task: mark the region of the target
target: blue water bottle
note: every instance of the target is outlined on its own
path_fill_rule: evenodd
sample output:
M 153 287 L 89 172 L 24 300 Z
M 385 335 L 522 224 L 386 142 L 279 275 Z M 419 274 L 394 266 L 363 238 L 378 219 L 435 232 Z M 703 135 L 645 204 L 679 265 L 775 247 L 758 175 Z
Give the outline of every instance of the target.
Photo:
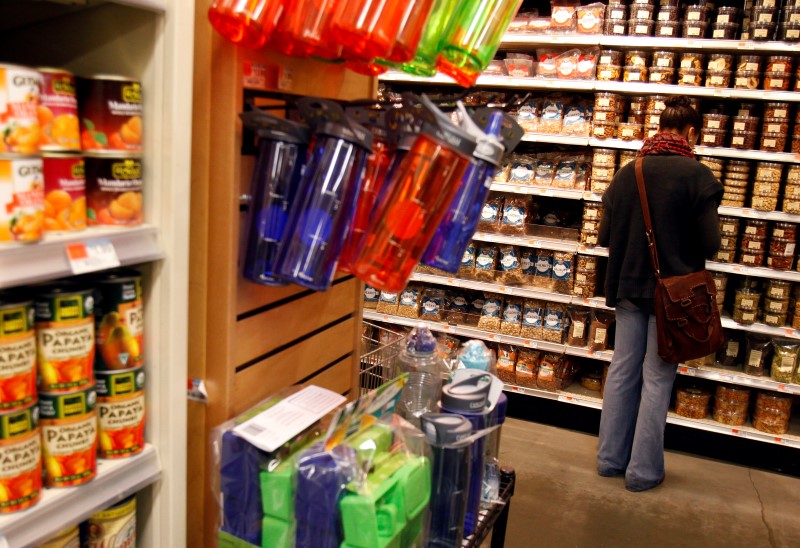
M 473 154 L 472 164 L 464 174 L 460 187 L 452 201 L 447 212 L 431 242 L 423 255 L 422 262 L 430 266 L 455 274 L 460 267 L 463 255 L 473 236 L 497 169 L 504 155 L 514 150 L 524 132 L 515 121 L 496 109 L 483 109 L 481 116 L 488 116 L 485 131 L 481 129 L 469 116 L 463 104 L 459 102 L 458 106 L 461 117 L 461 126 L 476 138 L 478 144 Z
M 494 383 L 502 383 L 494 375 L 476 370 L 467 370 L 468 376 L 457 377 L 454 382 L 443 387 L 440 406 L 442 412 L 460 415 L 471 423 L 473 433 L 502 423 L 505 417 L 506 397 L 501 393 L 498 399 L 491 401 L 490 394 Z M 475 531 L 479 515 L 482 491 L 486 437 L 483 436 L 473 442 L 471 449 L 470 479 L 464 530 L 465 538 Z
M 297 103 L 305 118 L 315 127 L 314 144 L 299 186 L 297 198 L 292 205 L 283 243 L 279 251 L 280 276 L 285 280 L 322 292 L 330 287 L 345 235 L 354 212 L 367 157 L 371 151 L 372 135 L 368 130 L 348 117 L 340 107 L 333 102 L 304 97 Z
M 451 548 L 462 544 L 468 489 L 470 480 L 471 444 L 461 442 L 472 434 L 472 426 L 469 421 L 458 415 L 430 413 L 421 416 L 421 425 L 432 452 L 432 486 L 430 504 L 430 517 L 427 546 L 435 548 Z
M 305 161 L 310 132 L 307 126 L 276 117 L 259 110 L 255 109 L 240 115 L 244 124 L 255 131 L 259 139 L 257 160 L 252 176 L 250 189 L 251 201 L 248 213 L 246 237 L 247 243 L 243 271 L 243 276 L 250 281 L 264 285 L 276 286 L 287 284 L 277 276 L 276 265 L 278 250 L 284 235 L 290 208 L 295 199 L 299 181 Z

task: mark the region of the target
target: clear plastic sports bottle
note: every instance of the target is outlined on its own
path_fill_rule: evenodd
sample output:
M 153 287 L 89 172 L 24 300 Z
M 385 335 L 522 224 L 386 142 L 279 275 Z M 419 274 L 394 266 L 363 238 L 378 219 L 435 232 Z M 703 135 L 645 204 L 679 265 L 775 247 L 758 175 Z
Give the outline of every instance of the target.
M 408 373 L 408 379 L 404 387 L 396 408 L 397 413 L 416 426 L 420 427 L 420 416 L 435 411 L 441 393 L 442 377 L 447 368 L 442 358 L 436 354 L 436 339 L 424 323 L 420 323 L 409 335 L 405 341 L 405 345 L 397 357 L 395 364 L 396 374 Z

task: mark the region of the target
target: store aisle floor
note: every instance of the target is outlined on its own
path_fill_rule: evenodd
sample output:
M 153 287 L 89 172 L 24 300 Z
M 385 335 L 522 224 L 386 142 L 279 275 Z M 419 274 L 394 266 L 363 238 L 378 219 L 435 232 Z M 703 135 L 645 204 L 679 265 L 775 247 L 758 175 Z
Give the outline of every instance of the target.
M 776 547 L 800 547 L 800 479 L 675 452 L 666 454 L 666 481 L 662 486 L 647 492 L 633 494 L 625 490 L 623 478 L 600 478 L 596 472 L 597 436 L 515 419 L 508 419 L 503 428 L 500 453 L 502 465 L 515 467 L 517 476 L 516 491 L 512 501 L 505 547 L 675 547 L 679 546 Z

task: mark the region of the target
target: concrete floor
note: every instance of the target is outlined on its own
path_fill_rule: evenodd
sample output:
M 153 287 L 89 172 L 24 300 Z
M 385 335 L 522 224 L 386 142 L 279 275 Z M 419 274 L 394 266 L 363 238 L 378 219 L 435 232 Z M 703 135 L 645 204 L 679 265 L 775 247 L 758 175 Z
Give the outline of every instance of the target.
M 507 419 L 503 429 L 500 452 L 501 464 L 516 468 L 516 491 L 512 501 L 505 547 L 675 547 L 679 546 L 726 547 L 800 547 L 800 479 L 675 452 L 666 453 L 666 480 L 662 486 L 643 493 L 630 493 L 624 488 L 624 478 L 600 478 L 596 472 L 597 437 L 591 435 L 515 419 Z

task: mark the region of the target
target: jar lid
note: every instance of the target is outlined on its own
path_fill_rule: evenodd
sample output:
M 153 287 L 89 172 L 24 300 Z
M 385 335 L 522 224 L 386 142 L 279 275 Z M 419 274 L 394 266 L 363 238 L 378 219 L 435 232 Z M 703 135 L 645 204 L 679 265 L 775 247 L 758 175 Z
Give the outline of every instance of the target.
M 789 108 L 789 103 L 787 102 L 767 102 L 763 104 L 765 105 L 765 108 Z
M 767 225 L 767 221 L 763 220 L 753 219 L 747 219 L 746 222 L 746 226 L 765 226 Z
M 791 62 L 792 60 L 792 56 L 780 55 L 767 56 L 768 62 L 781 61 Z
M 736 166 L 745 166 L 750 167 L 751 163 L 750 161 L 744 160 L 729 160 L 727 165 Z
M 797 226 L 793 223 L 783 222 L 776 222 L 773 227 L 788 228 L 794 228 Z M 771 279 L 769 282 L 771 284 L 784 284 L 789 285 L 790 282 L 782 280 Z
M 757 168 L 769 168 L 782 169 L 783 165 L 782 163 L 774 162 L 763 161 L 759 161 L 757 164 Z

